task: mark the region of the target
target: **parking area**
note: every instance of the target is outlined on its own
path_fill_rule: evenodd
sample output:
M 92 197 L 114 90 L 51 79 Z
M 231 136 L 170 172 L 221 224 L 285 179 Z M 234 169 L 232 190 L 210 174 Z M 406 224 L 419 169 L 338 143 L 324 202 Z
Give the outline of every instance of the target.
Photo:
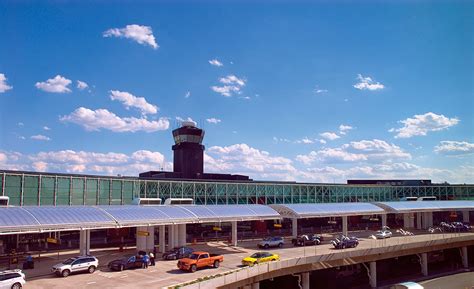
M 33 270 L 24 270 L 28 280 L 24 288 L 98 288 L 128 288 L 145 287 L 159 288 L 172 285 L 223 272 L 233 269 L 241 265 L 241 260 L 255 252 L 260 251 L 256 245 L 258 241 L 248 241 L 239 243 L 239 247 L 232 247 L 222 242 L 213 242 L 191 246 L 196 250 L 201 250 L 224 255 L 224 261 L 219 268 L 202 269 L 194 273 L 183 272 L 177 269 L 175 261 L 163 261 L 158 257 L 156 265 L 147 269 L 137 269 L 118 272 L 110 272 L 106 265 L 112 260 L 135 254 L 135 249 L 130 249 L 120 252 L 116 249 L 104 250 L 94 250 L 90 253 L 99 258 L 100 264 L 98 270 L 92 274 L 85 273 L 81 274 L 74 274 L 66 278 L 58 277 L 50 273 L 52 266 L 67 258 L 77 255 L 74 251 L 44 256 L 37 260 Z M 387 246 L 412 242 L 438 239 L 458 236 L 461 234 L 428 234 L 424 231 L 416 232 L 414 236 L 403 236 L 396 232 L 391 239 L 375 240 L 369 237 L 375 233 L 371 231 L 361 231 L 350 234 L 360 238 L 360 243 L 357 248 L 344 250 L 360 250 L 366 248 Z M 332 253 L 334 249 L 330 242 L 333 236 L 326 233 L 323 244 L 317 246 L 293 247 L 290 239 L 285 239 L 286 245 L 282 248 L 267 249 L 270 251 L 279 254 L 282 259 L 293 258 L 300 256 Z M 474 233 L 463 233 L 462 235 L 470 234 Z

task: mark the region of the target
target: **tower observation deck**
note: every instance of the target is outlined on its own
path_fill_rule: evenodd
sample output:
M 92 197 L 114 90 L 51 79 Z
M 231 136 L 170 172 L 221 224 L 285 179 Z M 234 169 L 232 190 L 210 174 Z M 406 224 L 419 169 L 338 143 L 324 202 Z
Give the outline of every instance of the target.
M 138 174 L 140 178 L 167 179 L 184 179 L 193 180 L 197 179 L 210 180 L 226 180 L 251 181 L 248 176 L 239 175 L 208 173 L 204 173 L 204 153 L 205 147 L 202 143 L 204 138 L 205 132 L 203 129 L 197 127 L 195 123 L 191 121 L 183 121 L 180 127 L 172 131 L 174 142 L 175 144 L 171 147 L 174 153 L 173 158 L 173 172 L 161 171 L 150 171 Z

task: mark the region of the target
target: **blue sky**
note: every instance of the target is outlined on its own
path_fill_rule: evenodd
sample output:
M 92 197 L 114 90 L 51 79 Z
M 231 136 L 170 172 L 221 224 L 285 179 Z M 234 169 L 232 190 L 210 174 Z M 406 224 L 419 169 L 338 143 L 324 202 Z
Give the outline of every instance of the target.
M 0 114 L 0 168 L 58 172 L 137 175 L 141 171 L 172 167 L 171 131 L 183 119 L 191 118 L 206 130 L 206 171 L 248 174 L 255 179 L 319 182 L 344 182 L 349 178 L 423 178 L 456 183 L 474 183 L 474 89 L 473 85 L 474 73 L 474 4 L 470 2 L 361 2 L 306 2 L 273 4 L 241 2 L 118 3 L 34 2 L 3 1 L 0 5 Z

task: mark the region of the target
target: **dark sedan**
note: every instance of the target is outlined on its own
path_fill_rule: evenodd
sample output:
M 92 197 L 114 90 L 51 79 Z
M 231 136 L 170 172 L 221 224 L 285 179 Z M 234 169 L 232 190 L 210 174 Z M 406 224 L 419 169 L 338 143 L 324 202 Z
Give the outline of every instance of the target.
M 162 255 L 163 260 L 176 260 L 184 258 L 188 258 L 194 251 L 194 249 L 189 247 L 179 247 L 167 252 Z
M 138 256 L 131 256 L 129 257 L 125 257 L 121 259 L 114 260 L 108 263 L 108 268 L 111 270 L 118 271 L 122 271 L 126 269 L 141 268 L 143 265 L 142 257 Z

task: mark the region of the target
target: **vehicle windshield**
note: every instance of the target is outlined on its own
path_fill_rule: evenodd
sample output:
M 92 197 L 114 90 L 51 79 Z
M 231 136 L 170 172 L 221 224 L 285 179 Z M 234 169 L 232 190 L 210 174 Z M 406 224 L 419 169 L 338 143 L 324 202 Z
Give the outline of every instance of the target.
M 128 260 L 126 261 L 130 263 L 132 262 L 135 262 L 136 261 L 136 257 L 134 256 L 129 257 L 128 259 L 124 258 L 124 260 Z
M 264 241 L 271 241 L 272 239 L 272 237 L 267 237 L 262 240 Z
M 199 256 L 199 254 L 191 254 L 189 257 L 190 259 L 197 260 Z
M 250 256 L 252 258 L 261 258 L 262 257 L 262 253 L 255 253 Z
M 77 259 L 73 258 L 70 258 L 64 261 L 63 262 L 62 264 L 68 265 L 75 261 Z

